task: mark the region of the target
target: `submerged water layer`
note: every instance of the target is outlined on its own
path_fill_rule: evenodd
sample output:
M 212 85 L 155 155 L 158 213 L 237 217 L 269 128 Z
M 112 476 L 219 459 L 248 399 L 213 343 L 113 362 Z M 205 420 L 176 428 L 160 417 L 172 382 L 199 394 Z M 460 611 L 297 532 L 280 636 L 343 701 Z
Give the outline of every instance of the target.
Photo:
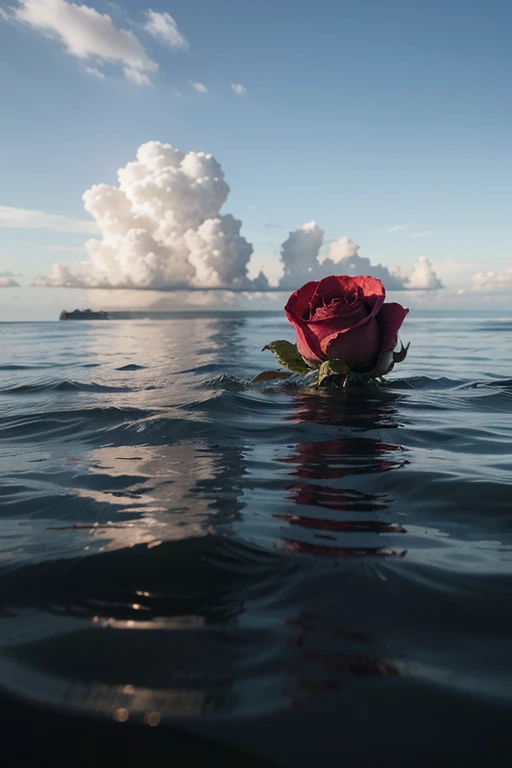
M 409 356 L 382 388 L 333 393 L 284 388 L 281 382 L 253 385 L 250 378 L 275 364 L 260 348 L 276 338 L 293 338 L 279 315 L 184 316 L 157 321 L 129 320 L 105 323 L 0 325 L 0 685 L 4 693 L 63 711 L 202 734 L 286 765 L 303 765 L 315 754 L 327 766 L 348 759 L 485 757 L 505 743 L 512 702 L 510 653 L 512 575 L 511 439 L 512 435 L 511 318 L 490 315 L 439 317 L 421 315 L 407 320 L 402 335 L 412 342 Z

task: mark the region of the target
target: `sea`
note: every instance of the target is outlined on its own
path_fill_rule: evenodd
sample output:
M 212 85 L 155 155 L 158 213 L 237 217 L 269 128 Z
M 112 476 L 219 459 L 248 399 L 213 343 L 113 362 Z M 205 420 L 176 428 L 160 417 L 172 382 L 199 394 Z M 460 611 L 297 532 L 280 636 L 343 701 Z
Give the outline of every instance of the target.
M 67 753 L 69 765 L 94 765 L 103 756 L 159 757 L 178 765 L 223 761 L 224 765 L 333 766 L 377 763 L 405 765 L 492 764 L 509 756 L 512 704 L 512 312 L 411 311 L 400 333 L 411 344 L 408 356 L 377 388 L 318 391 L 280 381 L 251 383 L 256 374 L 279 367 L 265 344 L 295 337 L 282 312 L 197 312 L 119 317 L 105 321 L 0 323 L 0 704 L 5 735 L 22 755 Z

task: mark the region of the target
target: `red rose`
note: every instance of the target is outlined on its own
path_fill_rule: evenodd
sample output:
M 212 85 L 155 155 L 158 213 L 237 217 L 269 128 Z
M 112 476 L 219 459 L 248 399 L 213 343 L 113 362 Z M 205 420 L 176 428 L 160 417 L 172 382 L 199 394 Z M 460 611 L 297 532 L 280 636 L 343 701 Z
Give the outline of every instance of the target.
M 397 334 L 409 310 L 396 303 L 384 304 L 386 293 L 381 280 L 368 276 L 354 276 L 338 275 L 307 283 L 291 295 L 285 308 L 286 316 L 296 330 L 298 351 L 307 362 L 314 366 L 327 359 L 340 359 L 354 371 L 368 371 L 375 367 L 381 353 L 392 351 L 397 342 Z

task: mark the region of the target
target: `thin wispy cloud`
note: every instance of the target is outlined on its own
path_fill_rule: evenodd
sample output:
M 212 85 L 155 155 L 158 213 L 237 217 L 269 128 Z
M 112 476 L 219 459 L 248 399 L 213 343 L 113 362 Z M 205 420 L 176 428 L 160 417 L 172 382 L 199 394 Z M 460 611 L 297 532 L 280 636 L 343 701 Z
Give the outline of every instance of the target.
M 207 87 L 203 84 L 199 82 L 196 82 L 190 81 L 190 85 L 198 92 L 204 94 L 206 94 L 208 91 Z
M 149 76 L 137 69 L 128 67 L 124 69 L 125 78 L 129 81 L 140 86 L 151 86 L 152 83 Z
M 61 215 L 51 214 L 41 211 L 18 208 L 0 205 L 0 228 L 37 229 L 44 229 L 62 232 L 71 232 L 83 234 L 96 234 L 99 230 L 97 224 L 91 221 L 69 218 Z
M 395 225 L 385 230 L 386 232 L 391 233 L 401 231 L 407 228 L 408 225 Z
M 187 40 L 179 30 L 177 23 L 173 17 L 168 12 L 160 13 L 149 9 L 146 13 L 146 23 L 144 26 L 145 31 L 157 40 L 174 49 L 188 50 L 189 45 Z
M 246 95 L 248 92 L 247 88 L 241 84 L 232 84 L 231 87 L 235 94 L 242 96 Z
M 68 54 L 82 60 L 93 59 L 95 63 L 101 62 L 116 63 L 122 66 L 127 79 L 140 85 L 148 85 L 150 73 L 158 71 L 158 65 L 146 52 L 142 44 L 132 31 L 117 28 L 108 14 L 103 14 L 86 5 L 79 5 L 60 0 L 19 0 L 13 8 L 8 20 L 20 22 L 63 44 Z
M 0 18 L 1 18 L 7 21 L 10 18 L 8 13 L 4 9 L 0 8 Z
M 95 77 L 100 79 L 105 80 L 106 78 L 105 74 L 100 70 L 96 68 L 90 67 L 86 67 L 86 72 Z
M 414 233 L 407 236 L 411 239 L 420 239 L 428 237 L 432 235 L 436 234 L 436 232 L 432 230 L 428 231 Z

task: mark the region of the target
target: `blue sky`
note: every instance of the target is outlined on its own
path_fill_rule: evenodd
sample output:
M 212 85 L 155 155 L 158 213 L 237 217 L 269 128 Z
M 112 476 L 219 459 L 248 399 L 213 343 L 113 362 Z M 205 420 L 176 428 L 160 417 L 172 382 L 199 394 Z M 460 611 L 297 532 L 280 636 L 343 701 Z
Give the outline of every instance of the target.
M 64 0 L 0 1 L 0 137 L 1 141 L 0 206 L 91 221 L 81 197 L 95 183 L 116 184 L 116 170 L 135 158 L 137 147 L 151 140 L 169 143 L 181 150 L 211 152 L 222 166 L 231 191 L 223 210 L 243 220 L 242 233 L 254 247 L 254 263 L 273 275 L 287 233 L 314 219 L 325 232 L 326 242 L 347 235 L 360 246 L 360 255 L 393 268 L 410 269 L 421 255 L 428 258 L 447 289 L 434 300 L 445 305 L 466 301 L 508 304 L 512 287 L 512 256 L 509 236 L 512 166 L 512 108 L 510 95 L 512 4 L 505 0 L 277 0 L 184 0 L 111 3 L 91 0 L 85 5 L 111 17 L 114 29 L 130 31 L 140 45 L 136 74 L 124 74 L 127 60 L 110 62 L 98 55 L 80 58 L 37 20 L 61 13 Z M 0 282 L 17 281 L 23 288 L 0 288 L 0 318 L 17 308 L 18 315 L 47 316 L 74 294 L 29 286 L 36 274 L 47 274 L 56 260 L 69 264 L 88 258 L 82 247 L 91 233 L 61 230 L 81 227 L 46 217 L 43 229 L 30 216 L 0 209 Z M 146 28 L 149 10 L 172 17 L 176 34 L 171 41 L 153 36 Z M 64 35 L 75 34 L 64 15 L 59 22 Z M 248 92 L 237 95 L 231 85 L 241 84 Z M 29 16 L 14 16 L 25 5 Z M 190 83 L 202 84 L 207 92 L 197 91 Z

